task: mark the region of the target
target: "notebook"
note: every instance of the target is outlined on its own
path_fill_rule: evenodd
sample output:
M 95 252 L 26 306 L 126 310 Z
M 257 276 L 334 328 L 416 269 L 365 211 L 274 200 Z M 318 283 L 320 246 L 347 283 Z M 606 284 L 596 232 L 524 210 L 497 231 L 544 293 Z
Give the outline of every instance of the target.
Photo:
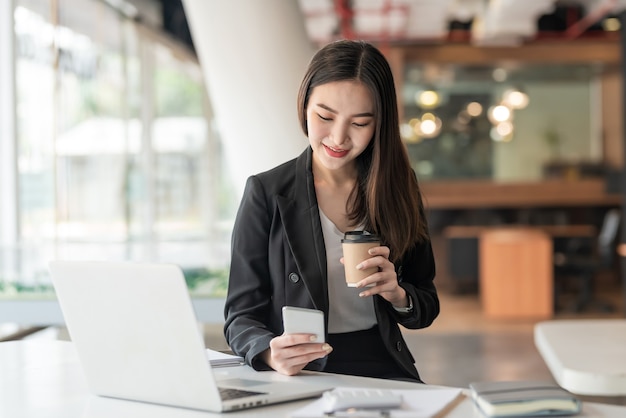
M 218 381 L 208 359 L 182 271 L 177 265 L 167 264 L 89 261 L 52 261 L 49 265 L 52 280 L 71 339 L 75 346 L 90 389 L 93 393 L 102 396 L 217 412 L 234 410 L 318 396 L 330 387 L 316 383 L 302 382 L 307 376 L 290 377 L 261 372 L 254 373 L 254 379 L 231 377 Z
M 474 382 L 470 383 L 470 388 L 473 399 L 486 416 L 493 417 L 526 416 L 530 417 L 539 416 L 561 416 L 578 414 L 581 410 L 581 402 L 577 397 L 552 382 L 523 380 L 521 381 L 496 381 Z

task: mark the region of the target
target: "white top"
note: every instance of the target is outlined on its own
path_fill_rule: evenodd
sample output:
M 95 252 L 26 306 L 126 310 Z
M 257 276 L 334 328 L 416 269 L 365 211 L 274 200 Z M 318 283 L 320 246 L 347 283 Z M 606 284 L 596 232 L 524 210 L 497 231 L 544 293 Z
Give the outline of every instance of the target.
M 582 395 L 601 396 L 626 396 L 626 319 L 583 319 L 581 320 L 558 320 L 546 321 L 536 324 L 534 331 L 535 344 L 558 384 L 573 393 Z
M 320 219 L 325 243 L 327 264 L 327 277 L 329 302 L 328 333 L 342 333 L 369 329 L 377 324 L 372 297 L 361 298 L 358 294 L 364 290 L 346 286 L 344 265 L 339 261 L 343 253 L 341 240 L 345 236 L 328 217 L 320 210 Z

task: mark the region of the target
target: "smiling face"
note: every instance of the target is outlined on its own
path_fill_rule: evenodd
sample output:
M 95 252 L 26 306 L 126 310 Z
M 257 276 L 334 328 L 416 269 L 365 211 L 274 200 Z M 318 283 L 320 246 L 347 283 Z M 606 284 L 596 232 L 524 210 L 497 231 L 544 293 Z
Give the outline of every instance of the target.
M 374 111 L 375 106 L 370 92 L 366 86 L 356 81 L 339 81 L 318 85 L 313 89 L 307 105 L 306 116 L 309 142 L 313 150 L 313 158 L 318 167 L 330 170 L 355 170 L 355 159 L 366 149 L 373 137 L 376 126 Z

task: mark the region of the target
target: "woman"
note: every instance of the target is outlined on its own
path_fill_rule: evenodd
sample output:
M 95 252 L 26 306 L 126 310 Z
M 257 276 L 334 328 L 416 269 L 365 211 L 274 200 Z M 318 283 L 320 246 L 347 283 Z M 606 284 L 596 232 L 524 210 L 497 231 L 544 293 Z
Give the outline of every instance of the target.
M 337 41 L 326 46 L 315 54 L 302 81 L 298 97 L 299 118 L 310 145 L 298 158 L 248 179 L 233 231 L 230 278 L 225 310 L 225 336 L 232 350 L 245 358 L 246 363 L 258 370 L 271 368 L 288 376 L 305 369 L 374 377 L 421 381 L 398 325 L 413 329 L 428 327 L 439 313 L 439 302 L 434 284 L 435 266 L 418 184 L 400 136 L 396 97 L 391 70 L 383 55 L 372 45 L 358 41 Z M 362 280 L 356 289 L 345 285 L 341 243 L 344 233 L 351 230 L 364 230 L 379 235 L 383 244 L 370 250 L 371 258 L 361 263 L 360 268 L 377 267 L 378 271 Z M 281 308 L 286 305 L 318 309 L 324 311 L 328 343 L 314 342 L 309 334 L 283 335 Z

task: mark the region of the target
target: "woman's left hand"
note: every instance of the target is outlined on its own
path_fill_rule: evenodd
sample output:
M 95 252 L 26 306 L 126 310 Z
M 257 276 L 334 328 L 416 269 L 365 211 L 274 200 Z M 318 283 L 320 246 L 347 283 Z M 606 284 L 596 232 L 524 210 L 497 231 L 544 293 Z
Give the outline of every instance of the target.
M 375 267 L 379 268 L 377 272 L 358 282 L 356 287 L 364 289 L 359 295 L 361 297 L 367 297 L 373 295 L 378 294 L 396 307 L 404 307 L 409 305 L 408 297 L 405 290 L 399 286 L 394 264 L 389 259 L 390 249 L 386 246 L 372 247 L 368 252 L 372 257 L 358 264 L 356 269 L 365 269 Z M 343 263 L 343 257 L 340 261 Z M 368 285 L 374 285 L 369 288 Z

